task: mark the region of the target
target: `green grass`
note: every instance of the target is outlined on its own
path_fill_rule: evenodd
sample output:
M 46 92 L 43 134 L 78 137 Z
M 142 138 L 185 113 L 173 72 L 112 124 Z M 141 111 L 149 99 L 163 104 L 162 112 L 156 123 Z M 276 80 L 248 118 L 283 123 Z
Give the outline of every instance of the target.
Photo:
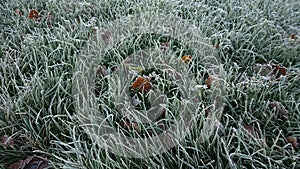
M 149 2 L 117 0 L 113 3 L 109 1 L 84 0 L 84 2 L 75 0 L 61 1 L 56 0 L 22 1 L 13 0 L 0 2 L 0 138 L 4 135 L 13 136 L 14 145 L 6 149 L 0 145 L 0 167 L 4 168 L 13 163 L 35 154 L 49 158 L 49 168 L 183 168 L 300 168 L 300 158 L 299 147 L 294 147 L 285 139 L 290 136 L 300 139 L 300 4 L 293 0 L 285 1 L 278 0 L 274 2 L 270 0 L 238 1 L 187 1 L 182 3 L 177 1 L 163 2 L 157 1 Z M 94 27 L 101 27 L 107 23 L 134 14 L 138 14 L 148 10 L 169 13 L 189 20 L 200 29 L 210 45 L 219 46 L 214 53 L 216 57 L 220 59 L 226 72 L 226 104 L 220 121 L 225 131 L 217 131 L 204 142 L 198 142 L 201 125 L 192 127 L 192 132 L 176 146 L 167 152 L 150 158 L 136 159 L 118 156 L 101 149 L 91 138 L 76 115 L 75 99 L 72 92 L 73 83 L 76 73 L 76 63 L 89 40 L 94 36 Z M 282 80 L 267 80 L 268 75 L 257 72 L 254 65 L 267 63 L 276 64 L 287 68 L 287 77 Z M 271 102 L 277 102 L 288 111 L 288 120 L 282 119 L 282 113 L 269 106 Z M 36 9 L 42 17 L 39 22 L 28 18 L 28 14 L 31 9 Z M 244 128 L 251 125 L 256 134 L 252 135 Z M 201 77 L 197 81 L 204 86 L 206 77 Z M 22 17 L 15 14 L 15 9 L 19 9 L 22 13 Z M 293 40 L 289 38 L 291 34 L 295 34 L 298 38 Z M 48 13 L 54 17 L 46 17 Z M 204 90 L 208 95 L 210 90 Z

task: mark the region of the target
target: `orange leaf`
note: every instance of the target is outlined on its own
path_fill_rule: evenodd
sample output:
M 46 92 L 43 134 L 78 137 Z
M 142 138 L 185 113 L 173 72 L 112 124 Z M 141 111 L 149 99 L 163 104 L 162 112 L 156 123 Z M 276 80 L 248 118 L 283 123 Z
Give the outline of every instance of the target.
M 33 9 L 34 10 L 30 10 L 28 17 L 31 19 L 35 20 L 39 19 L 39 14 L 37 10 Z
M 209 90 L 211 87 L 211 86 L 213 79 L 210 75 L 207 80 L 206 78 L 206 81 L 205 82 Z
M 186 55 L 185 55 L 181 58 L 183 62 L 188 63 L 192 60 L 192 56 Z
M 149 91 L 151 88 L 150 80 L 143 77 L 139 77 L 133 82 L 132 87 L 133 89 L 138 90 L 142 93 L 146 93 L 149 92 Z

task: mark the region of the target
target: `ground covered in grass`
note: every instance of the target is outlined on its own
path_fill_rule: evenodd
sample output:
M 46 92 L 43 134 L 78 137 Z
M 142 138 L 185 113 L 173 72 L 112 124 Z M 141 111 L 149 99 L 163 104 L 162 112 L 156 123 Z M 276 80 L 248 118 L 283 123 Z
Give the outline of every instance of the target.
M 123 0 L 105 1 L 87 0 L 83 1 L 71 0 L 61 1 L 57 0 L 21 1 L 14 0 L 10 1 L 2 1 L 0 5 L 0 130 L 0 168 L 39 168 L 187 168 L 300 168 L 299 142 L 300 136 L 300 4 L 293 0 L 283 1 L 279 0 L 225 1 L 162 1 L 127 1 Z M 199 28 L 215 51 L 215 57 L 219 58 L 226 72 L 226 101 L 223 113 L 216 126 L 216 132 L 203 142 L 199 142 L 197 136 L 202 128 L 196 126 L 192 130 L 192 134 L 169 151 L 153 157 L 141 159 L 118 156 L 101 149 L 93 141 L 81 126 L 81 122 L 75 116 L 74 96 L 72 92 L 73 79 L 76 73 L 75 64 L 80 54 L 91 38 L 95 37 L 96 27 L 100 28 L 107 23 L 134 14 L 142 13 L 151 10 L 174 15 L 190 21 Z M 209 86 L 214 79 L 204 76 L 198 80 L 201 86 Z M 205 92 L 209 92 L 210 88 L 204 88 Z

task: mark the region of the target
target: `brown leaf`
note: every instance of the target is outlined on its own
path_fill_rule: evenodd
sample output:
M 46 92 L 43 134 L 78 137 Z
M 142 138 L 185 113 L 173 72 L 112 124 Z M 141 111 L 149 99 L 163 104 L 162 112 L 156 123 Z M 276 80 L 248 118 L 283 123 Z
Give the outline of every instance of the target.
M 44 158 L 39 156 L 33 155 L 35 156 L 29 156 L 24 160 L 20 160 L 19 162 L 11 164 L 9 167 L 11 169 L 42 169 L 46 168 L 48 162 L 47 158 Z
M 292 144 L 293 148 L 295 148 L 295 150 L 298 146 L 297 138 L 293 136 L 290 136 L 286 138 L 287 141 Z
M 269 76 L 272 78 L 270 79 L 275 79 L 275 76 L 277 80 L 280 80 L 281 78 L 281 76 L 285 76 L 287 73 L 287 71 L 285 67 L 280 66 L 276 64 L 257 64 L 254 66 L 254 70 L 261 73 L 260 74 L 260 75 L 265 76 Z
M 183 55 L 185 56 L 181 56 L 183 57 L 181 58 L 183 62 L 187 64 L 192 60 L 192 56 L 188 55 Z
M 137 131 L 139 130 L 138 125 L 136 122 L 131 122 L 128 120 L 125 121 L 125 126 L 127 130 L 131 130 L 134 129 Z
M 290 39 L 294 39 L 293 40 L 297 39 L 297 38 L 296 34 L 290 34 Z
M 150 91 L 151 87 L 150 79 L 148 79 L 143 77 L 139 77 L 133 82 L 132 87 L 133 89 L 141 91 L 139 92 L 141 93 L 146 93 Z
M 280 117 L 282 117 L 285 121 L 288 120 L 288 110 L 287 110 L 277 102 L 271 102 L 270 101 L 269 106 L 271 109 L 275 109 L 279 116 Z
M 40 19 L 40 17 L 38 11 L 34 9 L 33 9 L 31 10 L 30 11 L 28 17 L 31 19 L 36 20 Z
M 210 75 L 207 80 L 206 78 L 206 81 L 205 82 L 208 88 L 209 89 L 210 89 L 213 81 L 213 79 Z
M 5 149 L 7 149 L 7 147 L 13 147 L 14 141 L 13 143 L 13 138 L 11 136 L 5 135 L 0 138 L 0 142 L 4 148 Z
M 280 78 L 281 75 L 285 76 L 286 74 L 286 68 L 282 67 L 278 65 L 272 65 L 273 69 L 273 73 L 276 77 L 277 79 Z
M 211 114 L 210 111 L 211 110 L 206 109 L 205 112 L 205 117 L 207 117 Z

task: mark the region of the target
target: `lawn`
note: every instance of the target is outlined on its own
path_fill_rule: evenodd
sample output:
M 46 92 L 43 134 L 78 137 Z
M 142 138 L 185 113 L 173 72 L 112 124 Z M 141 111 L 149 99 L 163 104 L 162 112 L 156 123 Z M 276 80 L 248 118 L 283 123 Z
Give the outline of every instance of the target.
M 300 168 L 300 3 L 295 0 L 246 0 L 242 1 L 234 0 L 203 1 L 189 0 L 182 2 L 175 0 L 162 1 L 90 0 L 45 0 L 31 1 L 5 0 L 0 2 L 0 158 L 0 168 L 23 169 L 66 168 L 221 168 Z M 148 122 L 139 121 L 126 111 L 129 107 L 147 113 Z M 104 134 L 114 133 L 118 136 L 126 139 L 127 143 L 115 141 L 105 142 Z M 155 135 L 161 135 L 169 130 L 171 135 L 163 135 L 167 141 L 158 143 L 152 152 L 151 147 Z M 107 130 L 101 130 L 103 120 L 109 126 Z M 143 139 L 150 141 L 144 144 Z

